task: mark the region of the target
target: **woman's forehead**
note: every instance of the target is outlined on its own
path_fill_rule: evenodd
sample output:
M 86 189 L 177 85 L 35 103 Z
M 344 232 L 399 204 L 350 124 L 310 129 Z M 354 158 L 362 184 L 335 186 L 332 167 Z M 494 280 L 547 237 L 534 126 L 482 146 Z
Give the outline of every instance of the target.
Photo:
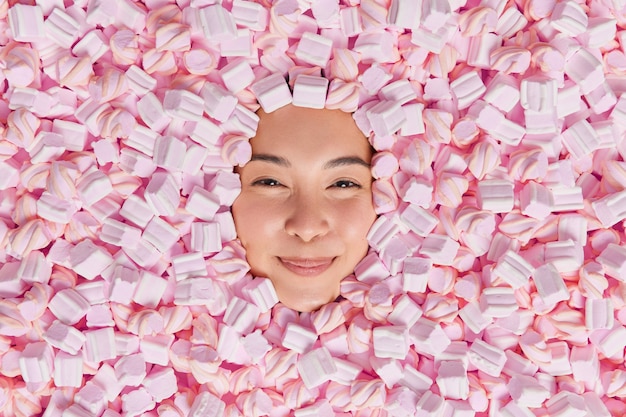
M 304 108 L 289 105 L 271 113 L 259 112 L 260 122 L 255 136 L 251 141 L 253 152 L 261 150 L 265 151 L 274 147 L 296 145 L 303 150 L 314 150 L 319 146 L 329 145 L 338 150 L 351 150 L 355 153 L 369 153 L 369 143 L 367 139 L 358 128 L 351 114 L 338 110 Z

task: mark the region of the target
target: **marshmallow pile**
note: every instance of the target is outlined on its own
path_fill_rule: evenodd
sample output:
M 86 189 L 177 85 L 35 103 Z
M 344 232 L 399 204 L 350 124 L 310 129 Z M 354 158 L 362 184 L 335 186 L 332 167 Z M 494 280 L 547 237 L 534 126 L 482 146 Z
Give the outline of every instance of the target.
M 389 0 L 223 0 L 37 0 L 0 3 L 0 413 L 5 416 L 258 416 L 606 417 L 626 414 L 626 235 L 626 2 L 618 0 Z M 241 187 L 232 167 L 249 161 L 259 105 L 268 113 L 288 104 L 350 111 L 377 151 L 372 166 L 377 219 L 368 236 L 372 250 L 341 285 L 342 299 L 302 315 L 279 304 L 270 280 L 251 277 L 229 210 Z

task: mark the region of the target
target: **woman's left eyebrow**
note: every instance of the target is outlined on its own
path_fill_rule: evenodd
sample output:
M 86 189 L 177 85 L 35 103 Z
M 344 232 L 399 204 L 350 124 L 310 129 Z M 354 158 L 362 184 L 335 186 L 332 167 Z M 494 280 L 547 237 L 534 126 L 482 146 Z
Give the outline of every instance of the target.
M 360 165 L 365 167 L 370 168 L 370 164 L 361 158 L 357 156 L 350 156 L 346 157 L 341 157 L 333 159 L 325 163 L 323 169 L 330 169 L 348 165 Z

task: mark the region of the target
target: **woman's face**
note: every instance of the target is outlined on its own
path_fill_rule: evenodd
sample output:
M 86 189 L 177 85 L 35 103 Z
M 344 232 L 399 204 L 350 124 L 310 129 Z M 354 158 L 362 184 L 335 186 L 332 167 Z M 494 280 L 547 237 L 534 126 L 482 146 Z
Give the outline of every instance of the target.
M 240 169 L 242 189 L 232 208 L 237 232 L 254 275 L 271 279 L 282 304 L 299 311 L 312 311 L 333 300 L 339 295 L 340 280 L 350 274 L 368 250 L 367 233 L 376 217 L 372 201 L 370 161 L 372 156 L 368 141 L 357 127 L 350 114 L 337 110 L 303 108 L 289 105 L 269 114 L 259 111 L 260 121 L 256 135 L 251 141 L 253 159 Z

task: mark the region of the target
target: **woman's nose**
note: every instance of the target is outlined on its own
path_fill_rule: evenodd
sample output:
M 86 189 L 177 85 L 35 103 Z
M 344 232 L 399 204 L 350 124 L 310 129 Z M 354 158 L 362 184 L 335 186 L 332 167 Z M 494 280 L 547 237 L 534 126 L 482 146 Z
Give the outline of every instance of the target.
M 306 242 L 311 241 L 328 233 L 330 226 L 327 216 L 327 212 L 321 199 L 311 195 L 294 195 L 289 203 L 288 211 L 288 215 L 285 222 L 285 229 L 288 234 L 292 236 L 296 236 Z

